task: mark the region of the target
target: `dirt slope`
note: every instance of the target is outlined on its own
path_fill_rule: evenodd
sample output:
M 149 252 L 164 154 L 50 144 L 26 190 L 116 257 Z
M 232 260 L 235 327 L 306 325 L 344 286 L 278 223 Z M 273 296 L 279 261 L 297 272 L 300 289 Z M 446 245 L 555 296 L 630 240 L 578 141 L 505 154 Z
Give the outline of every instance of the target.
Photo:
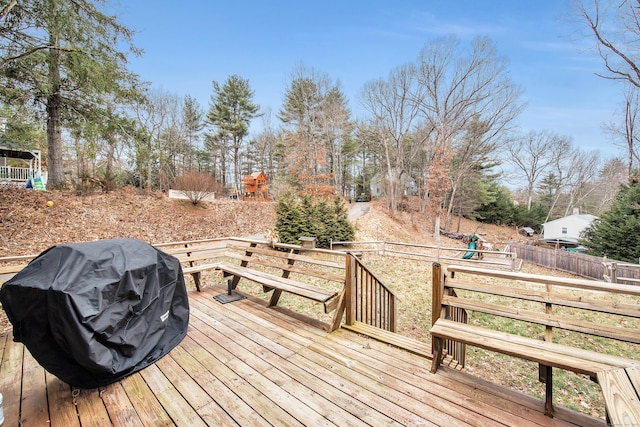
M 169 199 L 162 193 L 146 194 L 131 188 L 109 193 L 79 196 L 68 193 L 51 191 L 43 192 L 28 190 L 0 190 L 0 256 L 31 254 L 37 254 L 54 244 L 123 237 L 130 237 L 154 243 L 232 236 L 262 234 L 273 226 L 275 219 L 274 204 L 263 202 L 236 202 L 225 200 L 194 206 L 187 201 Z M 53 206 L 47 206 L 48 201 L 53 202 Z
M 68 192 L 19 190 L 0 190 L 0 256 L 36 254 L 55 244 L 121 237 L 131 237 L 154 243 L 231 236 L 263 235 L 275 224 L 275 203 L 263 202 L 236 202 L 224 199 L 195 206 L 186 201 L 168 199 L 164 193 L 145 193 L 129 188 L 105 194 L 99 193 L 87 196 L 77 196 Z M 383 240 L 430 244 L 436 244 L 433 235 L 433 225 L 426 214 L 401 212 L 390 218 L 381 202 L 372 202 L 368 212 L 354 221 L 357 240 Z M 514 229 L 482 224 L 462 219 L 458 230 L 456 217 L 451 230 L 466 234 L 478 234 L 488 241 L 499 245 L 511 238 L 518 238 Z M 464 246 L 462 242 L 442 237 L 440 245 Z M 49 200 L 54 206 L 46 206 Z

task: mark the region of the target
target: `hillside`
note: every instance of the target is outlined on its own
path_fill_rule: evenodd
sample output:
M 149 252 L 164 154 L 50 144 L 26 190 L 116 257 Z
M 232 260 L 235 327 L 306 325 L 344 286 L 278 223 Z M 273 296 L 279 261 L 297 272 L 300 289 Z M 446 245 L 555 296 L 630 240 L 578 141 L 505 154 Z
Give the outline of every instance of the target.
M 146 193 L 130 188 L 105 194 L 99 193 L 87 196 L 78 196 L 68 192 L 36 192 L 28 190 L 0 190 L 0 256 L 36 254 L 55 244 L 122 237 L 131 237 L 154 243 L 232 236 L 264 235 L 275 223 L 275 203 L 240 202 L 223 199 L 195 206 L 186 201 L 169 199 L 162 193 Z M 388 240 L 427 244 L 435 244 L 433 237 L 433 225 L 423 213 L 399 213 L 393 218 L 389 217 L 381 203 L 373 202 L 367 214 L 355 220 L 357 240 Z M 476 222 L 462 219 L 459 230 L 454 226 L 452 230 L 467 234 L 478 234 L 488 241 L 499 245 L 511 238 L 518 238 L 514 229 L 480 224 Z M 461 241 L 442 237 L 440 244 L 444 246 L 465 246 Z M 47 206 L 48 201 L 53 202 L 53 206 Z
M 274 203 L 247 203 L 224 200 L 194 206 L 187 201 L 169 199 L 162 193 L 145 194 L 130 188 L 110 193 L 85 196 L 77 196 L 70 193 L 53 191 L 37 192 L 26 190 L 0 190 L 0 256 L 31 254 L 36 254 L 55 244 L 123 237 L 135 238 L 154 243 L 233 236 L 262 234 L 275 223 Z M 53 202 L 53 206 L 47 206 L 48 201 Z

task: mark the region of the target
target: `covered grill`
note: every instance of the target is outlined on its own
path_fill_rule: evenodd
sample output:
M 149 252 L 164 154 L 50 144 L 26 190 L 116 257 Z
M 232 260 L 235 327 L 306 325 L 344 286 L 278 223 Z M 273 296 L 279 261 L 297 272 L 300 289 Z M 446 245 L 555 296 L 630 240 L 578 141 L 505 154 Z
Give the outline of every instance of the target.
M 38 362 L 48 371 L 74 387 L 93 388 L 113 383 L 155 362 L 182 341 L 186 334 L 189 317 L 188 299 L 182 270 L 178 259 L 161 251 L 146 243 L 135 239 L 116 239 L 92 242 L 58 245 L 48 249 L 35 258 L 20 272 L 0 288 L 0 301 L 13 327 L 14 340 L 23 343 Z

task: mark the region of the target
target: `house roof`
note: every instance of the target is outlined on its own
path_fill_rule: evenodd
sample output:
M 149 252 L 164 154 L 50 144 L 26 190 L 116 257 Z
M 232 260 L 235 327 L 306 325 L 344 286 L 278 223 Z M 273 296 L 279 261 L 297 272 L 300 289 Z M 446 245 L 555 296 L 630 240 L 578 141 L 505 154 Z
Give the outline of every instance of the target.
M 6 146 L 0 146 L 0 157 L 4 157 L 16 159 L 29 160 L 39 158 L 40 154 L 40 150 L 24 150 L 16 149 Z
M 599 217 L 589 214 L 574 214 L 572 215 L 571 215 L 560 218 L 550 221 L 546 222 L 541 225 L 545 226 L 544 225 L 556 222 L 564 222 L 573 220 L 577 220 L 583 222 L 591 222 Z

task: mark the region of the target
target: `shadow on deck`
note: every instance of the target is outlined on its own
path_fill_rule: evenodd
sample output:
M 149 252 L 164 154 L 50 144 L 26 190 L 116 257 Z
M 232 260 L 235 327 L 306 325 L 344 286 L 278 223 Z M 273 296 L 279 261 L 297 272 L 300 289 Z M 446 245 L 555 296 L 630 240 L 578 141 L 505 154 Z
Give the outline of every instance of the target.
M 436 375 L 428 372 L 432 361 L 343 329 L 330 334 L 250 298 L 223 305 L 212 299 L 223 289 L 211 288 L 203 292 L 190 292 L 191 314 L 188 335 L 180 345 L 157 363 L 112 385 L 97 390 L 74 390 L 40 367 L 21 344 L 14 343 L 10 335 L 0 336 L 0 391 L 4 397 L 5 426 L 30 425 L 72 426 L 105 425 L 135 426 L 140 425 L 286 426 L 309 425 L 365 426 L 398 425 L 420 426 L 497 425 L 524 426 L 605 425 L 603 420 L 596 420 L 557 406 L 555 420 L 544 416 L 542 401 L 443 366 Z

